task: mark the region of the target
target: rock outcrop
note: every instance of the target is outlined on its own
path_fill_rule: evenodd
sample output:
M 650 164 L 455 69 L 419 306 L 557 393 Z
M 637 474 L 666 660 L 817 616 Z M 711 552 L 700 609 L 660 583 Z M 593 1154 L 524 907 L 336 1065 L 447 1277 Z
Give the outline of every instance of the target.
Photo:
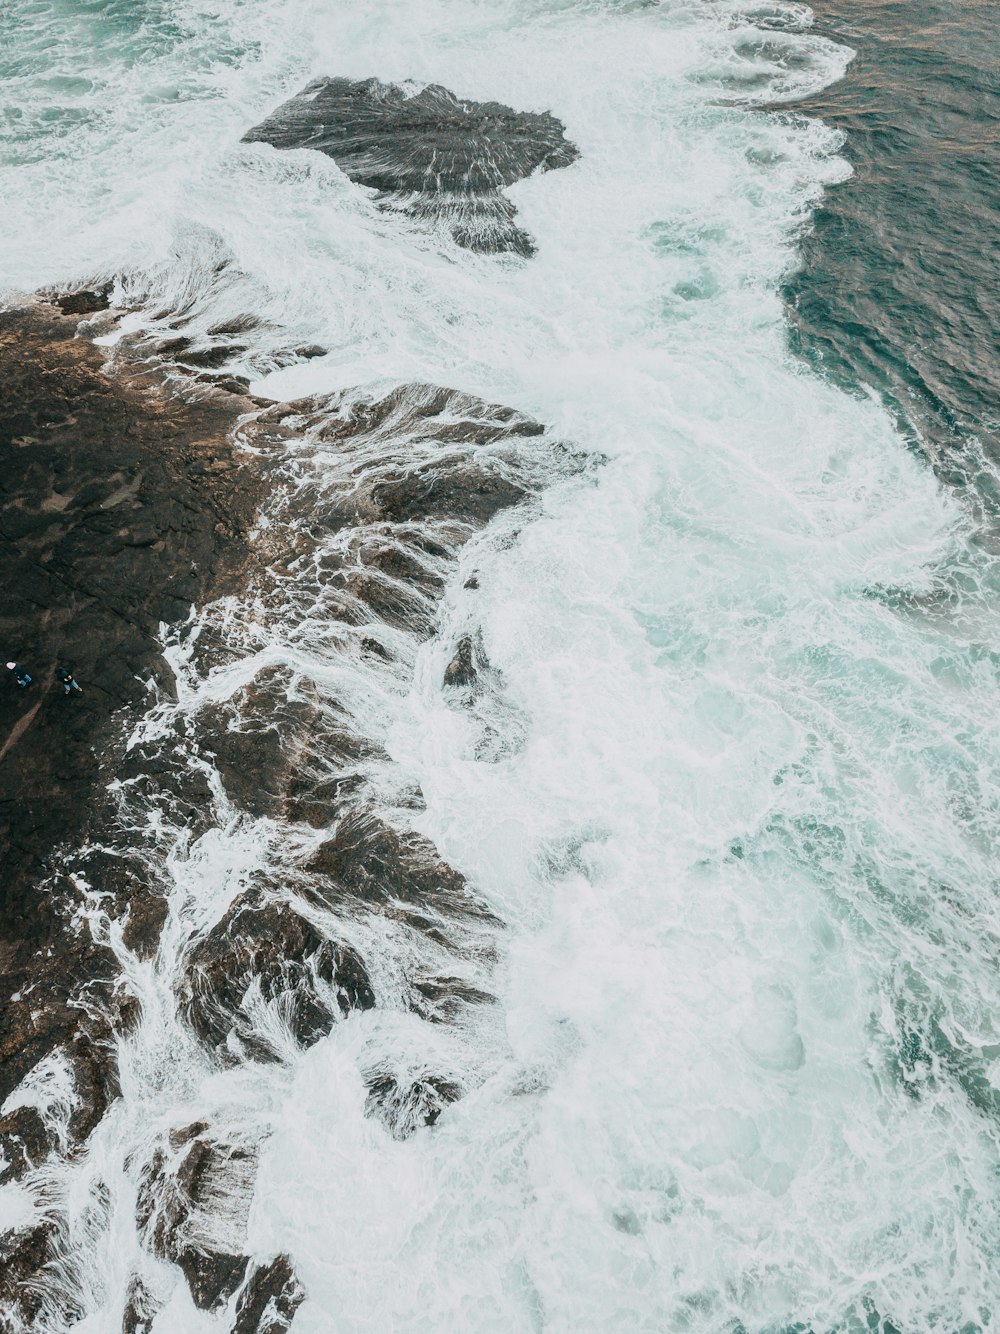
M 536 171 L 568 166 L 579 154 L 565 138 L 563 125 L 549 113 L 522 113 L 496 102 L 480 103 L 460 99 L 438 84 L 412 89 L 371 79 L 319 78 L 246 134 L 243 142 L 264 142 L 283 149 L 312 148 L 331 156 L 351 180 L 375 190 L 381 205 L 447 226 L 459 244 L 478 251 L 533 254 L 533 241 L 514 221 L 516 210 L 502 189 Z
M 246 1219 L 251 1197 L 255 1160 L 251 1150 L 214 1140 L 202 1123 L 173 1132 L 162 1149 L 158 1149 L 144 1174 L 137 1201 L 137 1225 L 150 1250 L 159 1257 L 175 1262 L 185 1274 L 196 1307 L 206 1310 L 218 1309 L 241 1286 L 249 1260 L 238 1249 L 245 1239 Z
M 322 935 L 288 903 L 251 890 L 236 901 L 223 918 L 192 951 L 180 988 L 180 1001 L 194 1030 L 224 1061 L 233 1062 L 241 1056 L 259 1060 L 276 1060 L 278 1055 L 253 1020 L 252 1003 L 274 1007 L 281 1021 L 301 1047 L 309 1046 L 328 1033 L 339 1016 L 374 1007 L 375 999 L 366 971 L 355 951 Z
M 0 436 L 0 578 L 13 592 L 0 608 L 0 636 L 35 679 L 25 692 L 0 675 L 0 840 L 5 856 L 4 900 L 0 914 L 0 1102 L 47 1061 L 60 1063 L 68 1091 L 58 1117 L 16 1101 L 0 1119 L 1 1179 L 25 1181 L 53 1153 L 74 1157 L 119 1091 L 114 1041 L 139 1018 L 111 950 L 93 936 L 80 910 L 88 905 L 117 922 L 125 947 L 146 960 L 157 951 L 167 885 L 157 828 L 197 839 L 221 816 L 295 826 L 286 863 L 262 866 L 218 921 L 181 952 L 174 993 L 195 1035 L 224 1063 L 279 1060 L 317 1041 L 343 1017 L 377 1003 L 365 959 L 340 939 L 335 920 L 377 918 L 431 943 L 426 976 L 408 977 L 410 1011 L 428 1023 L 451 1024 L 492 998 L 468 978 L 489 975 L 498 921 L 432 844 L 407 826 L 421 793 L 377 786 L 392 762 L 336 691 L 335 656 L 362 672 L 394 671 L 437 627 L 437 607 L 460 548 L 498 512 L 530 498 L 546 472 L 578 471 L 583 461 L 517 412 L 435 385 L 406 385 L 374 395 L 354 391 L 265 406 L 224 375 L 168 377 L 168 344 L 143 335 L 108 367 L 79 317 L 100 314 L 102 292 L 85 292 L 0 316 L 0 366 L 8 401 Z M 254 1146 L 231 1145 L 199 1124 L 166 1138 L 143 1172 L 137 1223 L 151 1253 L 181 1268 L 197 1306 L 212 1311 L 234 1302 L 237 1334 L 282 1334 L 304 1297 L 286 1257 L 253 1267 L 238 1216 L 253 1190 Z M 207 672 L 253 653 L 237 601 L 251 600 L 253 625 L 280 621 L 281 636 L 325 634 L 319 675 L 267 662 L 248 680 L 125 744 L 156 692 L 169 700 L 175 684 L 161 652 L 160 630 L 229 593 L 225 614 L 203 616 L 193 661 Z M 398 1138 L 431 1126 L 464 1090 L 452 1074 L 418 1067 L 370 1071 L 367 1111 Z M 0 1241 L 0 1328 L 29 1329 L 49 1284 L 59 1222 L 46 1219 Z M 475 640 L 462 640 L 448 681 L 476 696 L 490 672 Z M 123 1314 L 129 1334 L 146 1334 L 158 1302 L 137 1274 Z M 174 349 L 221 368 L 240 334 L 220 331 L 220 349 Z M 63 697 L 51 675 L 63 661 L 75 670 L 84 695 Z
M 281 1254 L 268 1264 L 257 1267 L 250 1275 L 237 1301 L 236 1315 L 231 1334 L 285 1334 L 306 1295 L 294 1272 L 289 1258 Z

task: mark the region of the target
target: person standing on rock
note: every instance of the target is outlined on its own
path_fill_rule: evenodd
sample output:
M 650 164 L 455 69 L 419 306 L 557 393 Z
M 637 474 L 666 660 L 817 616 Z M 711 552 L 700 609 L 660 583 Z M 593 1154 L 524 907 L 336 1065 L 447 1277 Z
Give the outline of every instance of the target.
M 23 689 L 30 685 L 32 678 L 25 669 L 15 662 L 11 661 L 6 664 L 8 669 L 14 673 L 14 678 L 18 687 Z
M 82 688 L 76 680 L 72 672 L 66 667 L 61 666 L 56 668 L 56 677 L 62 683 L 65 695 L 69 695 L 73 690 L 82 693 Z

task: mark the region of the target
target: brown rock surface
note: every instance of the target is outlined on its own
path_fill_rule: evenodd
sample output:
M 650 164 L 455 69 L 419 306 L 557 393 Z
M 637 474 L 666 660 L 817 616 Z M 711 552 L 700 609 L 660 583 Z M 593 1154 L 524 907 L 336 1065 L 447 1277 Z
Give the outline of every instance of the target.
M 278 1004 L 285 1021 L 300 1044 L 307 1047 L 330 1031 L 338 1014 L 373 1008 L 375 1000 L 364 966 L 354 950 L 325 938 L 287 902 L 269 899 L 254 890 L 239 897 L 223 918 L 193 950 L 181 986 L 181 1002 L 193 1027 L 207 1044 L 224 1057 L 233 1055 L 229 1043 L 235 1038 L 241 1050 L 254 1059 L 273 1060 L 276 1055 L 254 1029 L 242 1002 L 254 982 L 263 1001 Z
M 285 1334 L 306 1295 L 293 1270 L 289 1258 L 283 1255 L 277 1257 L 267 1265 L 258 1267 L 252 1273 L 237 1302 L 236 1315 L 231 1334 Z
M 166 1146 L 156 1151 L 143 1176 L 137 1200 L 137 1224 L 153 1254 L 176 1263 L 185 1274 L 195 1305 L 200 1309 L 214 1309 L 224 1303 L 241 1285 L 248 1262 L 246 1256 L 220 1248 L 219 1237 L 231 1236 L 235 1242 L 243 1242 L 255 1162 L 254 1155 L 247 1149 L 213 1140 L 200 1123 L 171 1134 Z M 220 1199 L 226 1200 L 226 1213 L 219 1218 Z
M 51 1258 L 52 1227 L 46 1223 L 40 1223 L 21 1231 L 0 1234 L 0 1334 L 22 1334 L 31 1328 L 42 1304 L 41 1294 L 32 1286 L 30 1280 Z
M 77 335 L 79 317 L 107 304 L 101 293 L 78 293 L 60 302 L 0 313 L 0 380 L 4 387 L 0 443 L 0 660 L 17 659 L 34 678 L 25 691 L 0 667 L 0 844 L 4 892 L 0 908 L 0 1101 L 44 1057 L 59 1048 L 70 1062 L 77 1090 L 69 1148 L 86 1138 L 117 1090 L 112 1033 L 133 1021 L 134 1007 L 117 988 L 115 959 L 82 928 L 71 927 L 68 913 L 80 903 L 80 885 L 65 874 L 60 854 L 98 836 L 115 814 L 104 788 L 121 770 L 126 731 L 148 704 L 148 680 L 171 686 L 157 643 L 158 624 L 185 618 L 192 604 L 238 587 L 261 492 L 257 465 L 231 445 L 228 432 L 243 401 L 202 392 L 204 400 L 183 399 L 133 377 L 107 374 L 103 351 Z M 111 912 L 132 911 L 132 940 L 152 950 L 162 917 L 155 891 L 138 868 L 91 882 L 111 892 Z M 46 1240 L 38 1228 L 18 1241 L 5 1267 L 8 1277 L 45 1260 Z M 15 1172 L 43 1150 L 36 1126 L 6 1124 Z M 72 668 L 84 692 L 65 697 L 52 676 L 57 663 Z

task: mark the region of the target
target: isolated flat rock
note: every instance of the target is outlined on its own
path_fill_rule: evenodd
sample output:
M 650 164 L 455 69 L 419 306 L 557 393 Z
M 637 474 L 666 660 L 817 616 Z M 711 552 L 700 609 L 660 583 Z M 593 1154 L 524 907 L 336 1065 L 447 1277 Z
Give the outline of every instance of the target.
M 516 210 L 502 189 L 535 172 L 570 165 L 579 153 L 565 138 L 563 124 L 549 113 L 520 113 L 498 102 L 479 103 L 458 98 L 440 85 L 428 85 L 417 91 L 372 79 L 319 78 L 244 136 L 244 142 L 265 142 L 282 149 L 314 148 L 332 157 L 351 180 L 377 191 L 381 204 L 448 225 L 457 243 L 478 251 L 532 254 L 533 242 L 514 222 Z

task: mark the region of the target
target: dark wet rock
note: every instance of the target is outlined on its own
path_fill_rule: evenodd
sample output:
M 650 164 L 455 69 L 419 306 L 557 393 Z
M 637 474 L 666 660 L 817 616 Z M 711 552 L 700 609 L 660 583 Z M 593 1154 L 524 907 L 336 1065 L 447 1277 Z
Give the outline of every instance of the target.
M 360 644 L 362 649 L 365 653 L 378 658 L 384 661 L 392 661 L 392 655 L 387 648 L 376 639 L 370 636 L 366 636 L 361 639 Z
M 60 1050 L 70 1062 L 77 1095 L 66 1148 L 74 1153 L 117 1094 L 115 1037 L 135 1021 L 135 1003 L 121 989 L 114 955 L 69 922 L 89 884 L 111 915 L 129 915 L 126 937 L 149 955 L 163 917 L 159 893 L 140 862 L 119 866 L 71 853 L 116 828 L 116 808 L 106 789 L 125 761 L 124 739 L 131 722 L 149 706 L 148 681 L 169 692 L 172 678 L 159 654 L 159 623 L 187 618 L 192 604 L 239 587 L 262 491 L 257 463 L 237 450 L 228 437 L 240 401 L 227 397 L 227 406 L 170 395 L 157 383 L 107 371 L 104 352 L 76 335 L 80 316 L 107 306 L 107 293 L 72 293 L 58 303 L 0 313 L 0 378 L 5 388 L 0 427 L 0 639 L 35 678 L 26 692 L 0 678 L 0 855 L 4 867 L 0 931 L 0 1100 L 41 1060 Z M 85 693 L 68 698 L 56 687 L 52 673 L 57 662 L 70 665 Z M 22 1268 L 36 1251 L 19 1251 Z
M 24 988 L 7 1008 L 0 1034 L 0 1100 L 5 1099 L 40 1061 L 51 1055 L 66 1062 L 73 1082 L 75 1099 L 67 1130 L 69 1138 L 68 1151 L 73 1152 L 103 1116 L 108 1104 L 118 1093 L 115 1035 L 127 1032 L 136 1019 L 136 1002 L 108 971 L 106 951 L 84 943 L 60 956 L 45 957 L 49 968 L 33 982 L 20 973 Z M 60 976 L 52 959 L 57 957 L 66 971 Z
M 357 620 L 361 623 L 367 623 L 372 613 L 385 624 L 402 629 L 422 628 L 430 630 L 435 604 L 417 590 L 391 578 L 385 578 L 378 572 L 365 569 L 344 570 L 340 584 L 352 600 L 356 600 L 363 610 Z
M 275 1052 L 255 1030 L 243 1004 L 251 990 L 266 1002 L 277 1005 L 283 1019 L 301 1046 L 309 1046 L 330 1031 L 339 1016 L 374 1007 L 374 996 L 362 961 L 350 947 L 328 940 L 286 902 L 273 900 L 252 889 L 235 901 L 223 918 L 192 951 L 181 987 L 180 1001 L 194 1030 L 224 1059 L 233 1060 L 237 1050 L 256 1060 L 274 1060 Z
M 200 755 L 199 738 L 190 736 L 184 718 L 175 718 L 168 730 L 151 739 L 134 742 L 116 765 L 116 779 L 129 786 L 130 804 L 158 812 L 165 823 L 186 828 L 192 840 L 209 830 L 216 821 L 214 790 L 204 767 L 194 762 Z M 73 860 L 74 871 L 113 897 L 111 915 L 123 920 L 125 943 L 142 957 L 149 957 L 159 944 L 159 920 L 166 907 L 158 895 L 143 898 L 138 887 L 144 884 L 155 888 L 159 883 L 156 839 L 133 827 L 127 839 L 84 848 Z
M 458 392 L 431 385 L 411 384 L 400 386 L 379 399 L 362 399 L 346 394 L 299 400 L 261 412 L 253 428 L 254 439 L 274 439 L 306 433 L 314 440 L 354 453 L 358 462 L 344 461 L 351 470 L 351 486 L 332 496 L 317 497 L 317 511 L 332 530 L 360 523 L 394 525 L 452 521 L 475 529 L 484 526 L 498 511 L 523 501 L 530 489 L 518 478 L 516 460 L 529 442 L 544 435 L 544 426 L 529 417 Z M 370 450 L 381 449 L 384 461 L 376 470 L 371 467 Z M 553 468 L 560 468 L 564 460 L 553 458 Z M 456 531 L 453 540 L 458 543 L 465 539 Z
M 69 1122 L 70 1144 L 82 1144 L 104 1116 L 109 1104 L 120 1092 L 117 1065 L 110 1034 L 95 1042 L 93 1034 L 82 1031 L 76 1035 L 71 1052 L 71 1063 L 77 1102 Z
M 52 1150 L 54 1142 L 39 1112 L 34 1106 L 24 1104 L 0 1118 L 0 1153 L 3 1157 L 3 1164 L 0 1168 L 0 1185 L 20 1179 L 30 1168 L 39 1164 Z
M 77 841 L 90 813 L 89 794 L 97 779 L 110 777 L 99 758 L 116 731 L 110 715 L 123 706 L 144 706 L 149 676 L 168 682 L 157 652 L 158 624 L 186 616 L 192 603 L 226 586 L 246 560 L 246 536 L 256 517 L 260 487 L 255 468 L 239 468 L 239 477 L 203 470 L 206 461 L 236 458 L 227 436 L 234 414 L 129 387 L 104 373 L 102 352 L 75 336 L 75 322 L 37 307 L 0 315 L 0 370 L 5 390 L 5 411 L 0 428 L 0 568 L 8 594 L 0 611 L 0 637 L 32 671 L 35 683 L 23 693 L 0 681 L 0 749 L 5 749 L 0 780 L 0 840 L 7 844 L 5 924 L 17 924 L 30 940 L 61 930 L 38 905 L 34 885 L 52 864 L 50 854 L 68 835 Z M 70 663 L 85 693 L 68 699 L 52 688 L 51 672 L 56 660 Z
M 464 636 L 458 643 L 454 655 L 444 671 L 444 686 L 466 687 L 474 685 L 477 679 L 477 673 L 474 659 L 473 642 L 471 636 Z
M 209 1128 L 208 1123 L 204 1121 L 197 1121 L 186 1126 L 171 1130 L 168 1134 L 168 1143 L 172 1149 L 179 1149 L 206 1133 Z
M 152 1334 L 158 1304 L 142 1280 L 134 1276 L 129 1287 L 123 1314 L 122 1334 Z
M 147 1246 L 156 1256 L 177 1264 L 185 1274 L 195 1304 L 201 1309 L 214 1309 L 223 1304 L 241 1285 L 248 1262 L 246 1256 L 227 1250 L 218 1243 L 228 1238 L 243 1244 L 256 1164 L 255 1155 L 249 1150 L 213 1140 L 199 1124 L 171 1134 L 165 1147 L 157 1150 L 143 1175 L 137 1198 L 136 1222 Z
M 328 779 L 316 782 L 306 772 L 292 778 L 284 805 L 284 813 L 286 820 L 307 824 L 314 828 L 325 828 L 333 822 L 346 803 L 357 799 L 359 794 L 368 784 L 364 773 L 356 771 L 347 771 Z
M 431 841 L 413 831 L 400 831 L 387 824 L 376 812 L 362 808 L 346 814 L 332 838 L 321 845 L 305 865 L 312 877 L 311 888 L 325 902 L 336 903 L 351 899 L 380 910 L 401 910 L 412 919 L 423 911 L 459 918 L 472 917 L 496 921 L 470 891 L 463 876 L 443 860 Z
M 268 1264 L 254 1269 L 237 1301 L 235 1319 L 230 1334 L 284 1334 L 289 1328 L 296 1312 L 306 1296 L 287 1256 L 281 1254 Z
M 193 1301 L 199 1309 L 210 1310 L 218 1308 L 240 1287 L 249 1262 L 246 1256 L 232 1255 L 201 1251 L 193 1247 L 187 1247 L 180 1253 L 177 1262 L 187 1278 Z
M 112 915 L 122 921 L 124 943 L 141 958 L 150 958 L 155 951 L 166 910 L 166 902 L 154 891 L 149 868 L 137 851 L 132 849 L 115 849 L 105 846 L 85 848 L 73 857 L 73 873 L 99 889 Z M 142 753 L 134 749 L 119 768 L 117 777 L 126 780 L 143 771 Z
M 494 1004 L 496 998 L 456 977 L 450 976 L 431 977 L 414 979 L 413 986 L 415 994 L 412 1008 L 423 1018 L 434 1023 L 450 1023 L 455 1021 L 465 1006 Z
M 65 294 L 56 298 L 55 303 L 63 314 L 69 316 L 83 316 L 93 314 L 108 308 L 113 284 L 108 283 L 95 290 L 87 289 Z
M 366 1114 L 380 1120 L 395 1139 L 406 1139 L 420 1128 L 434 1125 L 447 1105 L 458 1100 L 461 1095 L 461 1088 L 454 1082 L 439 1076 L 430 1075 L 413 1081 L 400 1081 L 391 1073 L 374 1077 L 368 1084 L 369 1091 L 366 1101 Z
M 243 314 L 226 321 L 217 323 L 207 328 L 206 332 L 209 337 L 229 337 L 254 331 L 263 327 L 263 323 L 257 316 L 250 314 Z
M 321 697 L 314 684 L 307 680 L 292 681 L 287 669 L 267 668 L 223 705 L 202 709 L 197 718 L 203 748 L 212 753 L 230 801 L 253 814 L 275 816 L 320 825 L 330 822 L 348 773 L 331 774 L 330 769 L 352 769 L 385 753 L 359 733 L 336 703 Z M 323 770 L 317 770 L 313 756 L 322 755 Z
M 567 166 L 579 156 L 575 147 L 565 139 L 563 124 L 549 113 L 522 113 L 496 102 L 478 103 L 458 98 L 440 85 L 428 85 L 417 91 L 371 79 L 319 78 L 244 136 L 244 142 L 265 142 L 282 149 L 313 148 L 331 156 L 350 179 L 374 190 L 383 206 L 446 225 L 459 244 L 478 251 L 533 254 L 533 241 L 515 223 L 516 210 L 502 189 L 537 171 Z
M 34 1323 L 42 1305 L 42 1295 L 31 1281 L 53 1258 L 52 1245 L 54 1230 L 50 1223 L 40 1223 L 18 1231 L 10 1231 L 0 1234 L 0 1334 L 21 1334 L 36 1327 Z
M 373 489 L 373 499 L 386 516 L 396 522 L 413 522 L 443 513 L 457 517 L 477 526 L 484 526 L 498 511 L 518 503 L 527 493 L 524 487 L 495 469 L 453 463 L 429 467 L 410 473 L 403 472 L 385 477 Z
M 247 350 L 245 344 L 233 343 L 224 343 L 193 350 L 190 346 L 180 354 L 180 359 L 183 364 L 206 369 L 217 369 L 226 365 L 229 361 Z
M 249 393 L 250 380 L 245 377 L 226 374 L 210 374 L 206 373 L 195 377 L 198 383 L 209 385 L 228 394 L 244 397 Z

